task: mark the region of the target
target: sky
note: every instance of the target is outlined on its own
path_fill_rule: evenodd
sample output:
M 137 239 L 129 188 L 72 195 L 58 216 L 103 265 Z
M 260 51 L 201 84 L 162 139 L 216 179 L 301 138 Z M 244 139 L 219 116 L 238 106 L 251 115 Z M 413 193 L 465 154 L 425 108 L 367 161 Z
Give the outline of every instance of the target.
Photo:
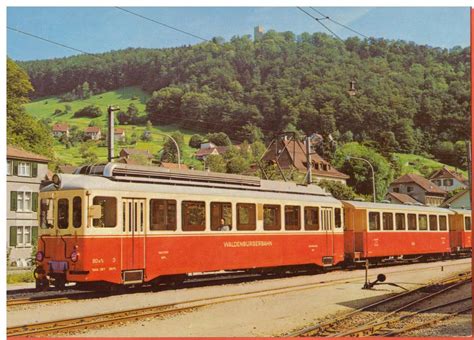
M 11 27 L 91 53 L 103 52 L 131 47 L 160 48 L 199 43 L 200 40 L 161 26 L 112 7 L 8 7 L 7 12 L 7 25 Z M 400 39 L 437 47 L 450 48 L 458 45 L 464 47 L 469 46 L 469 7 L 372 7 L 316 7 L 323 13 L 336 21 L 368 36 L 379 38 Z M 191 7 L 183 8 L 161 7 L 144 7 L 138 8 L 126 7 L 130 10 L 207 39 L 220 36 L 228 40 L 233 36 L 252 34 L 255 26 L 262 25 L 265 30 L 291 31 L 297 34 L 304 32 L 329 32 L 317 22 L 294 7 Z M 73 55 L 78 53 L 19 33 L 7 30 L 7 55 L 16 60 L 48 59 Z M 356 34 L 326 20 L 324 23 L 335 33 L 343 39 Z M 310 9 L 304 9 L 317 17 L 321 17 Z

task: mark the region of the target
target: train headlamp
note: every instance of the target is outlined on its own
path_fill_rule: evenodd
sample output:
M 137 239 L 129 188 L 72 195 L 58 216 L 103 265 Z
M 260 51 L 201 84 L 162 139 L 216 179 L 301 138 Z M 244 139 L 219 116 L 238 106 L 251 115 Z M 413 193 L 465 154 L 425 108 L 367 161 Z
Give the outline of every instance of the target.
M 44 257 L 44 253 L 42 251 L 38 251 L 35 256 L 36 261 L 41 262 L 43 261 Z
M 58 174 L 54 174 L 52 178 L 52 181 L 55 187 L 58 188 L 60 187 L 61 183 L 61 178 Z
M 77 262 L 79 258 L 79 252 L 77 250 L 73 250 L 70 256 L 72 262 Z

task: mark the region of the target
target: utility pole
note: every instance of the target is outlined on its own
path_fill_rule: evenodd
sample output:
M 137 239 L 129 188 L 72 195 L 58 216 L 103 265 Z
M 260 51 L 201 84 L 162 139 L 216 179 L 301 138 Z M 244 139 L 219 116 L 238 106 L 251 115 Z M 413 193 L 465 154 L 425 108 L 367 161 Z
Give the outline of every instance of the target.
M 310 185 L 312 182 L 312 169 L 311 154 L 311 150 L 310 143 L 311 139 L 308 135 L 306 138 L 306 147 L 307 165 L 307 177 L 306 175 L 307 180 L 307 184 Z
M 108 134 L 107 138 L 108 142 L 108 162 L 112 162 L 112 161 L 114 157 L 114 111 L 118 111 L 120 108 L 117 106 L 108 106 L 107 113 L 108 111 Z

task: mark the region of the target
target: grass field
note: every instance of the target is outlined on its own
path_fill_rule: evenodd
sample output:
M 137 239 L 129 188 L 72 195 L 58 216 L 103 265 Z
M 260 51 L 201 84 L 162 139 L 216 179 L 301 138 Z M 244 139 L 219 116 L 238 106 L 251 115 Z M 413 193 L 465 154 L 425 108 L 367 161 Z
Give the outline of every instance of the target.
M 427 158 L 413 154 L 408 154 L 394 153 L 393 155 L 398 159 L 401 167 L 401 174 L 414 173 L 419 174 L 425 176 L 434 170 L 441 168 L 445 166 L 451 170 L 455 170 L 454 166 L 448 166 L 435 160 Z M 458 169 L 457 171 L 461 173 L 467 179 L 467 172 Z
M 118 106 L 125 111 L 130 103 L 134 103 L 138 109 L 140 117 L 145 115 L 145 103 L 150 96 L 135 86 L 112 91 L 93 96 L 85 100 L 78 100 L 70 102 L 60 102 L 58 98 L 54 97 L 43 98 L 25 105 L 27 112 L 39 120 L 49 118 L 52 120 L 52 124 L 59 122 L 67 122 L 69 126 L 76 126 L 80 129 L 86 128 L 92 120 L 102 128 L 103 135 L 106 131 L 107 121 L 106 112 L 108 105 L 114 105 Z M 180 128 L 174 125 L 166 126 L 154 126 L 151 131 L 152 141 L 146 142 L 140 140 L 134 145 L 120 145 L 116 142 L 115 148 L 116 156 L 123 146 L 143 150 L 147 150 L 154 155 L 162 148 L 167 139 L 162 133 L 169 134 L 179 130 L 184 136 L 185 145 L 183 148 L 183 162 L 189 165 L 199 168 L 202 165 L 192 157 L 196 150 L 189 147 L 188 145 L 190 137 L 196 132 Z M 56 156 L 62 164 L 80 165 L 83 161 L 80 155 L 79 149 L 79 145 L 68 148 L 57 140 L 53 147 Z M 74 118 L 73 115 L 76 111 L 88 105 L 97 105 L 102 109 L 103 115 L 100 117 L 92 119 L 88 118 Z M 145 126 L 125 125 L 115 125 L 124 129 L 127 136 L 131 136 L 135 132 L 139 138 L 145 129 Z M 91 149 L 96 153 L 101 161 L 106 161 L 107 153 L 107 148 L 99 146 L 97 142 Z M 55 110 L 60 108 L 64 113 L 66 104 L 71 106 L 70 112 L 58 115 L 54 115 Z

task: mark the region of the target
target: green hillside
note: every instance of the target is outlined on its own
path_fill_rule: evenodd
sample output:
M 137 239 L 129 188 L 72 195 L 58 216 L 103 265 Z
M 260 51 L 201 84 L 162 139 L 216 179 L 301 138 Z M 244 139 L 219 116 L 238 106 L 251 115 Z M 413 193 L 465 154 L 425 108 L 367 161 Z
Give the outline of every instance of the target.
M 434 170 L 441 168 L 445 166 L 451 170 L 456 170 L 460 173 L 466 178 L 468 177 L 467 172 L 459 169 L 456 169 L 452 166 L 446 165 L 438 161 L 421 156 L 413 154 L 392 153 L 398 161 L 401 170 L 401 174 L 414 173 L 422 175 L 426 177 L 428 175 Z
M 137 87 L 127 87 L 115 91 L 111 91 L 90 97 L 86 100 L 78 100 L 70 102 L 60 102 L 58 97 L 53 97 L 43 98 L 25 105 L 27 112 L 39 120 L 49 118 L 51 121 L 50 125 L 59 122 L 67 122 L 69 126 L 76 126 L 80 129 L 86 128 L 92 120 L 105 132 L 107 124 L 106 108 L 110 105 L 116 105 L 125 111 L 130 103 L 134 103 L 139 111 L 139 116 L 145 115 L 145 104 L 149 95 Z M 121 145 L 116 142 L 115 151 L 117 153 L 124 147 L 130 147 L 143 150 L 149 150 L 153 155 L 163 148 L 163 145 L 168 139 L 159 133 L 171 134 L 176 131 L 181 132 L 184 136 L 185 145 L 183 148 L 183 162 L 196 167 L 200 167 L 200 162 L 192 158 L 195 150 L 188 146 L 190 138 L 195 132 L 177 127 L 176 125 L 168 125 L 166 126 L 154 126 L 152 130 L 152 142 L 146 142 L 139 140 L 135 145 Z M 80 165 L 82 161 L 79 150 L 79 144 L 68 148 L 63 144 L 56 140 L 54 146 L 54 152 L 60 163 L 76 165 Z M 74 118 L 73 115 L 76 111 L 88 105 L 96 105 L 100 107 L 103 112 L 102 116 L 94 119 L 86 118 Z M 116 125 L 116 127 L 124 128 L 127 136 L 131 136 L 135 132 L 138 137 L 142 134 L 146 127 L 145 126 L 123 125 Z M 107 153 L 107 147 L 100 146 L 98 141 L 91 149 L 97 154 L 100 160 L 106 161 Z M 66 104 L 71 106 L 71 110 L 67 113 L 64 113 Z M 58 116 L 54 114 L 56 108 L 64 112 Z

